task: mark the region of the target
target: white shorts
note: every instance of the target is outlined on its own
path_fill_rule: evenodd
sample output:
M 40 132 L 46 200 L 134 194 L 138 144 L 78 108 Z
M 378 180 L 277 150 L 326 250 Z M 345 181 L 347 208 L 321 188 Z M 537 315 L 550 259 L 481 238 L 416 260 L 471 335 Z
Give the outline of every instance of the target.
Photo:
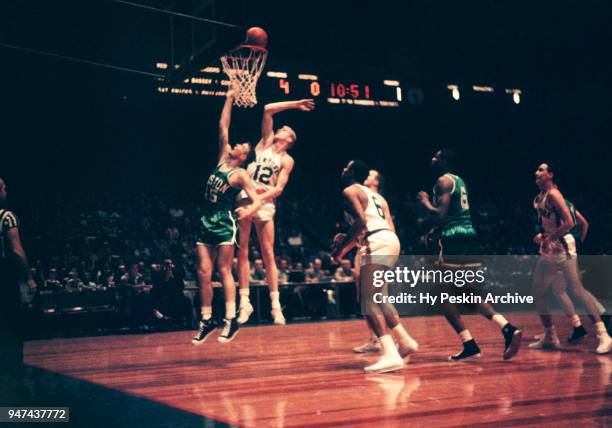
M 569 258 L 577 259 L 577 252 L 576 243 L 574 237 L 570 234 L 566 234 L 558 240 L 551 243 L 550 247 L 546 250 L 541 246 L 539 252 L 542 257 L 553 259 L 561 262 Z
M 398 259 L 401 247 L 400 242 L 396 234 L 389 230 L 381 230 L 365 237 L 359 252 L 361 259 L 360 266 L 375 264 L 390 267 L 394 266 Z
M 252 217 L 253 221 L 258 222 L 263 222 L 270 221 L 274 219 L 275 211 L 275 203 L 271 202 L 265 202 L 259 210 Z

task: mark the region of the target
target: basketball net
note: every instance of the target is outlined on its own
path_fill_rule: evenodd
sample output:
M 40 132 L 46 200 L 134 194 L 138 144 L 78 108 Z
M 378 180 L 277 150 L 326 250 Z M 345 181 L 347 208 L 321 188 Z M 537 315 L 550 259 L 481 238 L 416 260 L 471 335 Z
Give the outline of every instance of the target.
M 257 104 L 256 91 L 256 85 L 258 80 L 265 65 L 268 53 L 266 49 L 261 47 L 255 46 L 243 45 L 221 57 L 223 69 L 229 78 L 231 83 L 237 84 L 237 92 L 234 98 L 233 104 L 240 107 L 252 107 Z

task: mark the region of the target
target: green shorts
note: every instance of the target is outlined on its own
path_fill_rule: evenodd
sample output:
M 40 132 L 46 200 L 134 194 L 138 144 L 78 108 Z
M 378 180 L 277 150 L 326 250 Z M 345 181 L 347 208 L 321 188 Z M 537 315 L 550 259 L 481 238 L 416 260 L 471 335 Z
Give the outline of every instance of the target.
M 438 242 L 438 263 L 445 265 L 457 265 L 457 266 L 478 264 L 480 261 L 478 256 L 481 252 L 476 234 L 472 235 L 457 235 L 450 237 L 441 237 Z
M 211 214 L 204 214 L 200 219 L 200 225 L 196 242 L 197 245 L 203 245 L 216 247 L 222 245 L 235 245 L 237 242 L 237 229 L 238 231 L 237 221 L 230 210 L 226 211 L 215 212 Z

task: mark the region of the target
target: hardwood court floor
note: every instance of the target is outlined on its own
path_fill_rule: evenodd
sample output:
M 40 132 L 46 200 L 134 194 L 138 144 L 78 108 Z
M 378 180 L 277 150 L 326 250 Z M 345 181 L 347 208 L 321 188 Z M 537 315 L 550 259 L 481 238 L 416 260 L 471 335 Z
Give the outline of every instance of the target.
M 493 324 L 478 316 L 466 316 L 466 321 L 484 353 L 481 359 L 464 363 L 448 363 L 446 357 L 460 348 L 458 339 L 442 317 L 403 318 L 403 323 L 420 344 L 420 350 L 402 372 L 366 376 L 361 369 L 376 359 L 374 355 L 357 355 L 351 352 L 352 346 L 362 343 L 367 336 L 363 320 L 271 326 L 244 327 L 230 344 L 220 345 L 213 336 L 203 346 L 195 347 L 190 344 L 191 332 L 179 332 L 35 341 L 26 344 L 26 364 L 123 393 L 125 397 L 145 399 L 191 416 L 201 415 L 214 424 L 214 420 L 238 426 L 288 427 L 293 426 L 428 426 L 515 426 L 519 425 L 606 426 L 612 423 L 611 355 L 598 356 L 593 353 L 595 339 L 590 338 L 580 345 L 566 346 L 559 352 L 530 350 L 525 346 L 540 329 L 535 315 L 516 315 L 508 317 L 525 330 L 523 347 L 514 360 L 502 361 L 502 336 Z M 146 419 L 165 426 L 161 415 L 150 409 Z M 568 331 L 567 322 L 560 318 L 558 324 L 563 338 Z M 116 415 L 118 426 L 127 409 L 118 409 Z

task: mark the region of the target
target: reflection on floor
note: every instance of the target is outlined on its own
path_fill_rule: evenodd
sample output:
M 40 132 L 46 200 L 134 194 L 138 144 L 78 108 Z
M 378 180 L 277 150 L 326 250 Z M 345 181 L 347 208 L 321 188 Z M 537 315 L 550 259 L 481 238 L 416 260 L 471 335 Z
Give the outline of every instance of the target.
M 420 349 L 403 371 L 390 374 L 365 375 L 361 368 L 377 359 L 376 355 L 355 355 L 350 349 L 368 338 L 364 322 L 359 320 L 278 326 L 244 327 L 231 344 L 219 344 L 214 337 L 198 348 L 190 344 L 191 332 L 178 332 L 36 341 L 26 344 L 26 372 L 24 384 L 3 387 L 17 389 L 16 396 L 7 390 L 3 397 L 19 397 L 20 401 L 3 399 L 3 405 L 50 405 L 71 407 L 71 422 L 80 426 L 188 426 L 211 427 L 232 425 L 245 426 L 407 426 L 509 426 L 544 423 L 604 426 L 610 423 L 612 357 L 593 355 L 594 337 L 556 352 L 529 350 L 525 345 L 540 329 L 535 315 L 515 315 L 510 318 L 525 329 L 525 343 L 517 357 L 509 362 L 501 359 L 503 340 L 498 328 L 483 318 L 474 316 L 466 317 L 466 321 L 484 353 L 481 359 L 464 363 L 448 363 L 445 358 L 458 350 L 460 342 L 442 317 L 404 318 L 403 323 L 420 344 Z M 560 328 L 568 323 L 559 319 Z

